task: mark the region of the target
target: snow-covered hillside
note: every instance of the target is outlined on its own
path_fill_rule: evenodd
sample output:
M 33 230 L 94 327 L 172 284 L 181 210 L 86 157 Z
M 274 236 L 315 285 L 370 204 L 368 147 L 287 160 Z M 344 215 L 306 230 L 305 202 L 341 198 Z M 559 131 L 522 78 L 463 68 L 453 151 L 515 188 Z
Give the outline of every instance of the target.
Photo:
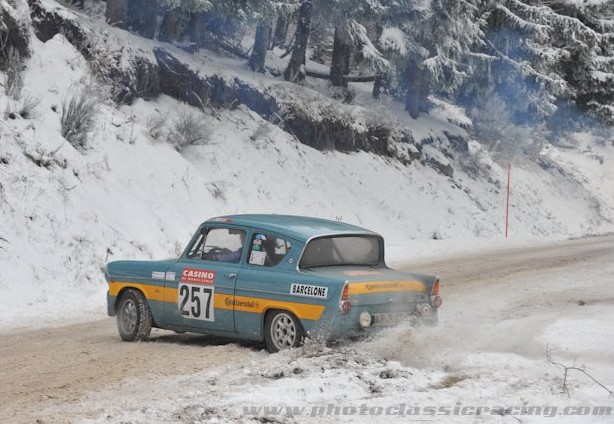
M 0 93 L 0 283 L 0 326 L 24 325 L 33 316 L 52 318 L 103 312 L 106 288 L 101 271 L 106 261 L 124 258 L 161 258 L 177 255 L 199 223 L 214 215 L 261 212 L 306 215 L 342 220 L 375 230 L 386 236 L 388 260 L 414 258 L 442 249 L 435 239 L 456 240 L 444 246 L 468 246 L 504 238 L 507 162 L 494 160 L 478 141 L 470 140 L 468 153 L 448 159 L 430 145 L 434 136 L 453 131 L 470 139 L 463 111 L 441 101 L 431 114 L 414 121 L 399 111 L 399 105 L 384 97 L 379 104 L 338 105 L 352 113 L 379 113 L 414 129 L 413 136 L 424 147 L 424 160 L 405 165 L 394 159 L 364 152 L 344 153 L 314 150 L 242 105 L 232 109 L 206 109 L 206 113 L 165 96 L 118 107 L 100 93 L 99 109 L 85 149 L 77 149 L 62 137 L 60 122 L 63 106 L 74 92 L 91 86 L 94 77 L 82 55 L 60 33 L 43 44 L 32 35 L 32 56 L 25 61 L 25 82 L 21 101 Z M 544 149 L 540 160 L 513 157 L 510 223 L 511 240 L 539 237 L 559 238 L 612 231 L 614 219 L 613 167 L 614 151 L 612 141 L 586 134 L 576 135 Z M 196 58 L 166 45 L 178 57 L 183 57 L 202 73 L 220 72 L 226 78 L 238 77 L 305 101 L 307 110 L 322 98 L 320 83 L 312 81 L 301 87 L 248 71 L 244 62 L 202 50 Z M 152 123 L 158 120 L 168 131 L 180 117 L 193 113 L 206 124 L 204 141 L 178 151 L 162 137 L 152 138 Z M 104 28 L 106 41 L 151 51 L 155 44 L 114 28 Z M 449 178 L 427 164 L 430 156 L 451 164 L 455 174 Z M 24 117 L 17 113 L 25 98 L 35 99 L 36 106 Z

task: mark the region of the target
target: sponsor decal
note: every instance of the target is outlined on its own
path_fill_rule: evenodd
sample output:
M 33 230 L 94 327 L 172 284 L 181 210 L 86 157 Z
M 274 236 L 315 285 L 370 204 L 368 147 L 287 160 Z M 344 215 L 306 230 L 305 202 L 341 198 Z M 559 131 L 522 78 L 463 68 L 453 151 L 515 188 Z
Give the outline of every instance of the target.
M 326 299 L 328 292 L 328 287 L 317 286 L 302 284 L 293 283 L 290 288 L 290 294 L 300 296 L 317 298 Z
M 165 277 L 166 281 L 174 281 L 175 279 L 176 273 L 174 272 L 166 272 L 166 273 Z
M 350 276 L 358 277 L 360 276 L 375 275 L 380 273 L 377 271 L 370 271 L 364 270 L 362 271 L 345 271 L 344 274 Z
M 231 306 L 248 308 L 253 309 L 258 309 L 260 304 L 256 301 L 246 301 L 228 298 L 226 299 L 225 300 L 225 306 L 229 307 Z
M 198 284 L 213 285 L 215 278 L 215 271 L 209 270 L 204 270 L 189 268 L 183 268 L 181 276 L 181 280 L 182 282 Z
M 250 255 L 249 263 L 251 264 L 258 265 L 264 265 L 266 260 L 267 256 L 266 252 L 260 251 L 252 251 Z
M 385 282 L 381 283 L 367 283 L 365 287 L 370 291 L 374 290 L 389 289 L 400 289 L 401 287 L 399 283 L 400 282 Z
M 384 292 L 404 292 L 408 291 L 419 292 L 426 292 L 425 284 L 419 281 L 405 280 L 382 280 L 384 281 L 355 282 L 349 284 L 349 295 L 366 294 Z
M 152 279 L 164 280 L 165 278 L 165 272 L 155 271 L 153 271 L 152 274 Z

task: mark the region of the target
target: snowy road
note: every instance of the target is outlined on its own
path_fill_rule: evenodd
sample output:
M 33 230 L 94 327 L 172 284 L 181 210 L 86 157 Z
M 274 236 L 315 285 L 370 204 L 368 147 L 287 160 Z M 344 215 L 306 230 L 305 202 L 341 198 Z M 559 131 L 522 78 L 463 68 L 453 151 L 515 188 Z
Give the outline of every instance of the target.
M 604 386 L 614 387 L 614 237 L 601 237 L 557 243 L 533 248 L 503 250 L 453 257 L 435 262 L 407 263 L 400 267 L 441 275 L 444 301 L 439 328 L 422 332 L 406 329 L 391 330 L 374 339 L 331 348 L 310 344 L 300 350 L 269 355 L 248 344 L 244 345 L 197 335 L 179 335 L 154 329 L 151 343 L 120 343 L 113 318 L 56 328 L 0 334 L 0 421 L 5 422 L 139 422 L 257 421 L 268 420 L 307 422 L 315 416 L 321 421 L 344 419 L 360 423 L 378 419 L 372 415 L 408 414 L 399 405 L 411 404 L 424 407 L 421 420 L 471 422 L 534 422 L 566 407 L 614 406 L 606 391 L 579 374 L 570 379 L 571 398 L 560 391 L 562 372 L 544 359 L 547 346 L 556 359 L 568 365 L 579 359 Z M 426 407 L 449 408 L 461 405 L 500 405 L 556 405 L 539 416 L 485 414 L 480 416 L 426 409 Z M 565 422 L 611 422 L 614 417 L 587 416 L 560 416 Z M 280 405 L 300 409 L 279 411 L 258 409 Z

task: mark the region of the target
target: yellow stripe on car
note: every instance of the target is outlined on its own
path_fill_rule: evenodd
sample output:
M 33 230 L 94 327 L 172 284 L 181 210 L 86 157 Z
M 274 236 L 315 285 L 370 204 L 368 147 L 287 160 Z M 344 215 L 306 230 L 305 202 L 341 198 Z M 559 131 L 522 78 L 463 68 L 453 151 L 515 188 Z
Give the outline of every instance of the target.
M 325 308 L 323 305 L 319 305 L 303 303 L 283 301 L 268 299 L 243 296 L 220 295 L 216 293 L 215 300 L 215 307 L 223 309 L 233 309 L 237 311 L 257 313 L 262 313 L 269 309 L 281 309 L 289 311 L 299 318 L 313 320 L 318 320 L 321 316 Z
M 375 281 L 355 283 L 349 283 L 348 290 L 348 295 L 367 294 L 385 292 L 396 292 L 409 291 L 426 292 L 426 287 L 422 282 L 411 280 L 392 280 L 388 281 Z
M 109 294 L 112 296 L 117 296 L 125 288 L 134 288 L 140 290 L 145 296 L 148 300 L 165 301 L 169 301 L 165 299 L 165 292 L 163 286 L 159 286 L 147 284 L 128 282 L 109 282 Z M 176 289 L 174 295 L 172 302 L 177 302 Z
M 324 311 L 325 306 L 305 303 L 291 302 L 262 298 L 243 296 L 236 296 L 228 294 L 215 293 L 214 298 L 214 309 L 234 310 L 242 312 L 262 313 L 269 309 L 281 309 L 289 311 L 299 318 L 313 320 L 318 320 Z M 121 282 L 109 282 L 109 295 L 116 296 L 125 288 L 134 288 L 140 290 L 148 300 L 154 300 L 177 304 L 178 299 L 177 294 L 177 289 L 139 283 Z

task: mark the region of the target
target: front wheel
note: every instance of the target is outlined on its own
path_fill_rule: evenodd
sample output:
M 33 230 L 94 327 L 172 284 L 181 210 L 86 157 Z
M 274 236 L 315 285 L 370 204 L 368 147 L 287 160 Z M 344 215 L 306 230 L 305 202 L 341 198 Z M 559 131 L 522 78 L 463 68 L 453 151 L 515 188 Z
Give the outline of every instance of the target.
M 117 313 L 117 323 L 118 331 L 122 340 L 127 341 L 134 341 L 147 340 L 151 331 L 152 323 L 152 316 L 147 301 L 142 293 L 136 290 L 131 289 L 124 292 L 120 298 Z
M 277 310 L 267 314 L 265 322 L 265 342 L 267 349 L 271 354 L 282 350 L 293 348 L 300 346 L 303 340 L 303 332 L 300 324 L 293 314 L 285 311 Z

